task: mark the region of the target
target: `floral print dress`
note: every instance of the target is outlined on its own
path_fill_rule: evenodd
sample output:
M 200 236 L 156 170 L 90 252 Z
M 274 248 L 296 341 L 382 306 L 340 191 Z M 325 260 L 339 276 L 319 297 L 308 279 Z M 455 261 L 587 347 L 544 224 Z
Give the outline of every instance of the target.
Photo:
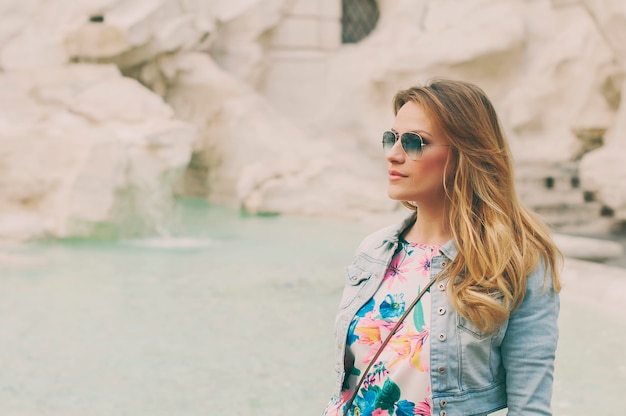
M 348 414 L 356 416 L 386 416 L 431 415 L 429 366 L 430 358 L 429 332 L 430 322 L 430 294 L 426 292 L 393 336 L 363 382 Z M 348 388 L 342 392 L 342 400 L 327 410 L 326 415 L 343 415 L 343 409 L 365 369 L 399 318 L 430 279 L 430 263 L 440 246 L 432 246 L 401 240 L 398 249 L 394 255 L 380 287 L 374 297 L 359 310 L 350 325 L 346 347 L 355 358 L 354 367 L 350 373 L 346 375 Z

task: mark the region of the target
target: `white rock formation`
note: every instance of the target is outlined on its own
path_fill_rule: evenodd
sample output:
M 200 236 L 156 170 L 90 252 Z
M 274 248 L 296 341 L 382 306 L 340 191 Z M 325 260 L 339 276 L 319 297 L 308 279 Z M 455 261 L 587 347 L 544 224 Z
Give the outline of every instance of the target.
M 605 138 L 606 144 L 602 147 L 587 154 L 583 158 L 580 166 L 582 183 L 585 189 L 593 193 L 596 199 L 600 201 L 613 212 L 614 219 L 619 223 L 626 224 L 626 102 L 620 106 L 616 123 L 612 125 Z M 622 89 L 622 97 L 626 97 L 626 81 Z
M 398 89 L 437 76 L 469 80 L 483 87 L 496 103 L 518 162 L 565 162 L 575 160 L 601 140 L 606 130 L 606 148 L 583 156 L 583 185 L 622 219 L 626 187 L 618 154 L 623 154 L 626 112 L 620 97 L 626 66 L 623 25 L 626 14 L 622 0 L 555 1 L 491 0 L 381 0 L 379 24 L 371 35 L 358 44 L 340 45 L 338 39 L 341 0 L 87 0 L 76 3 L 58 0 L 0 1 L 0 107 L 0 155 L 10 172 L 0 180 L 0 193 L 11 216 L 2 216 L 0 227 L 10 236 L 23 229 L 26 236 L 72 234 L 114 217 L 126 189 L 137 187 L 139 181 L 174 184 L 176 173 L 192 154 L 196 177 L 209 200 L 242 206 L 252 212 L 273 212 L 350 217 L 393 211 L 398 205 L 387 201 L 379 133 L 392 123 L 390 99 Z M 166 105 L 139 85 L 118 73 L 135 78 L 165 99 Z M 176 117 L 197 126 L 195 136 L 189 124 L 175 121 Z M 30 164 L 33 170 L 17 169 Z
M 198 0 L 177 1 L 173 0 L 92 0 L 76 2 L 68 2 L 60 0 L 32 0 L 28 1 L 6 0 L 0 4 L 0 47 L 0 67 L 8 71 L 66 64 L 72 60 L 108 60 L 123 68 L 131 67 L 151 60 L 164 53 L 205 47 L 205 42 L 215 23 L 212 11 L 213 2 Z
M 604 130 L 613 123 L 615 111 L 603 94 L 603 87 L 609 78 L 623 73 L 624 69 L 615 64 L 615 56 L 594 23 L 593 17 L 580 5 L 545 10 L 545 2 L 543 7 L 531 6 L 526 12 L 526 21 L 531 24 L 527 38 L 528 46 L 525 55 L 527 63 L 522 65 L 523 70 L 504 100 L 502 117 L 511 134 L 513 149 L 519 161 L 568 161 L 579 156 L 583 145 L 577 137 L 595 129 Z M 605 93 L 615 93 L 614 89 Z M 537 20 L 531 16 L 540 16 Z
M 345 134 L 350 135 L 350 130 L 372 134 L 389 125 L 390 116 L 390 99 L 398 89 L 439 76 L 469 80 L 483 87 L 495 102 L 519 161 L 532 160 L 557 161 L 572 160 L 581 148 L 574 131 L 596 128 L 607 128 L 613 121 L 615 113 L 602 94 L 602 86 L 608 77 L 625 71 L 614 64 L 615 56 L 594 24 L 593 20 L 582 6 L 556 7 L 549 1 L 522 2 L 518 1 L 497 2 L 471 1 L 462 3 L 446 1 L 423 2 L 423 7 L 416 7 L 413 2 L 390 2 L 381 2 L 381 18 L 375 31 L 360 44 L 342 48 L 332 58 L 330 65 L 331 80 L 328 84 L 328 98 L 322 107 L 326 111 L 314 120 L 321 125 L 340 126 Z
M 159 97 L 132 79 L 121 76 L 118 67 L 127 72 L 166 53 L 206 47 L 214 22 L 210 4 L 203 1 L 94 0 L 78 2 L 32 0 L 28 1 L 4 1 L 0 3 L 0 69 L 6 72 L 0 75 L 0 156 L 5 170 L 0 186 L 2 217 L 0 221 L 0 238 L 20 239 L 47 236 L 83 235 L 98 232 L 114 233 L 116 227 L 155 227 L 164 216 L 174 186 L 189 160 L 196 127 L 174 119 L 172 109 Z M 94 65 L 76 65 L 71 62 L 90 62 Z
M 214 32 L 210 48 L 210 53 L 217 63 L 229 73 L 249 85 L 257 87 L 265 75 L 268 64 L 268 45 L 265 39 L 271 31 L 275 29 L 293 5 L 294 0 L 244 0 L 234 1 L 222 0 L 212 9 L 219 24 L 219 30 Z M 317 0 L 304 0 L 312 3 Z
M 114 65 L 72 65 L 0 74 L 0 165 L 4 168 L 0 178 L 1 212 L 0 239 L 12 239 L 91 234 L 98 227 L 113 224 L 127 215 L 151 215 L 150 197 L 162 198 L 162 203 L 166 203 L 172 181 L 188 163 L 196 127 L 172 118 L 173 111 L 160 97 L 141 86 L 137 81 L 122 77 Z M 134 204 L 134 212 L 125 209 L 126 204 Z
M 563 163 L 577 159 L 602 139 L 602 134 L 618 125 L 617 114 L 622 79 L 626 68 L 619 54 L 623 30 L 614 30 L 608 39 L 607 31 L 622 21 L 623 2 L 590 2 L 601 11 L 593 12 L 585 2 L 523 1 L 492 2 L 475 0 L 461 3 L 453 1 L 425 1 L 418 4 L 408 1 L 380 1 L 381 18 L 375 31 L 359 44 L 343 46 L 328 57 L 329 80 L 318 111 L 304 117 L 296 110 L 284 109 L 322 137 L 340 138 L 358 147 L 366 164 L 377 154 L 380 159 L 378 133 L 391 124 L 390 99 L 397 90 L 433 77 L 441 76 L 469 80 L 483 87 L 494 101 L 510 140 L 517 162 L 521 164 Z M 626 198 L 626 186 L 619 169 L 615 175 L 603 165 L 599 157 L 598 167 L 606 178 L 604 189 L 609 189 L 620 198 Z M 624 143 L 606 150 L 614 155 L 623 153 Z M 287 100 L 283 94 L 276 96 L 276 106 Z M 606 204 L 617 196 L 604 200 L 601 191 L 597 195 Z M 297 97 L 300 91 L 294 84 L 293 95 Z M 605 18 L 599 23 L 598 14 Z M 578 197 L 582 204 L 582 190 Z
M 241 206 L 249 212 L 282 213 L 335 216 L 354 218 L 369 212 L 387 211 L 395 205 L 379 195 L 384 175 L 372 171 L 370 164 L 363 165 L 358 151 L 330 145 L 307 136 L 290 121 L 278 113 L 258 94 L 216 66 L 206 54 L 194 53 L 165 57 L 158 61 L 159 68 L 145 67 L 144 80 L 171 84 L 166 97 L 180 117 L 204 128 L 200 130 L 195 146 L 197 154 L 208 168 L 206 178 L 210 197 L 213 201 Z M 157 74 L 165 75 L 168 79 L 159 81 L 153 77 Z
M 622 82 L 616 101 L 619 107 L 615 122 L 609 126 L 605 136 L 605 146 L 585 155 L 581 162 L 581 177 L 584 188 L 593 193 L 596 198 L 612 211 L 618 226 L 622 228 L 626 223 L 626 99 L 626 82 Z M 626 3 L 617 0 L 601 1 L 586 0 L 585 4 L 615 55 L 622 69 L 626 72 L 626 23 Z M 624 80 L 623 72 L 620 79 Z

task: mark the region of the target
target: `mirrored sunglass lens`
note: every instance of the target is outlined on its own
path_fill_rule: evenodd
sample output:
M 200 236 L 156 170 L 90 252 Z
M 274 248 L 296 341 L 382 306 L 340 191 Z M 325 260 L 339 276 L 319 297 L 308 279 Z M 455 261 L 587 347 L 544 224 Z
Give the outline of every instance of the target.
M 383 137 L 382 142 L 384 151 L 386 152 L 390 150 L 394 145 L 396 141 L 396 137 L 394 133 L 390 131 L 387 131 L 383 133 Z
M 410 132 L 406 132 L 401 136 L 401 140 L 402 146 L 407 155 L 412 159 L 416 160 L 420 157 L 422 150 L 422 141 L 421 136 L 415 133 Z

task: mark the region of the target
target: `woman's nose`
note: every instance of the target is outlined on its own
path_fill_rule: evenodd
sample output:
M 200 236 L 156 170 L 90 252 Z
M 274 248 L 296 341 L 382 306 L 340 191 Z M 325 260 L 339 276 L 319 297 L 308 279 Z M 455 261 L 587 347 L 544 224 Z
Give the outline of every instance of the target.
M 391 163 L 400 163 L 404 162 L 404 158 L 406 155 L 402 148 L 400 140 L 397 140 L 392 147 L 392 148 L 387 151 L 385 155 L 386 160 Z

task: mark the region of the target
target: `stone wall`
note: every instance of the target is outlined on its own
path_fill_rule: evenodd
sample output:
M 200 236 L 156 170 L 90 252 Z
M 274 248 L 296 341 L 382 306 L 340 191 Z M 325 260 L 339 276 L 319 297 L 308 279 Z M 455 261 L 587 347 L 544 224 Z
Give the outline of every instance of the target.
M 624 89 L 626 5 L 620 0 L 505 0 L 379 0 L 380 18 L 374 31 L 358 44 L 341 44 L 341 0 L 92 0 L 75 3 L 59 0 L 5 0 L 0 3 L 0 164 L 4 169 L 0 184 L 1 204 L 0 239 L 90 234 L 104 225 L 118 223 L 125 213 L 159 211 L 172 197 L 173 190 L 254 211 L 357 218 L 392 212 L 399 207 L 385 197 L 385 168 L 378 136 L 392 121 L 390 99 L 397 90 L 436 76 L 465 79 L 481 85 L 496 103 L 521 172 L 537 172 L 526 166 L 574 166 L 575 197 L 556 198 L 555 206 L 575 205 L 593 198 L 593 211 L 583 210 L 585 219 L 605 213 L 614 224 L 626 220 L 626 163 L 622 163 L 626 140 L 626 115 L 621 98 Z M 520 180 L 520 192 L 532 205 L 537 179 Z M 154 195 L 153 199 L 137 198 L 136 194 Z M 142 207 L 128 201 L 145 201 Z

